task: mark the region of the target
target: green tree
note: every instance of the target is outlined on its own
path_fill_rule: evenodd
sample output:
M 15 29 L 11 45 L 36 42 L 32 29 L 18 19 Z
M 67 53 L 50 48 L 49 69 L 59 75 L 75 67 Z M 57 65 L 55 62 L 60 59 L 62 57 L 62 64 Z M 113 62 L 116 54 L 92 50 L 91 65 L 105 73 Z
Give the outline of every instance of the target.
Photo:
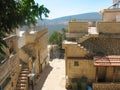
M 62 28 L 61 32 L 62 30 L 62 39 L 65 40 L 66 40 L 66 36 L 67 30 L 66 28 Z
M 60 49 L 62 46 L 62 34 L 58 31 L 52 31 L 54 32 L 50 35 L 49 39 L 49 43 L 52 44 L 57 44 L 59 47 Z
M 34 0 L 0 0 L 0 53 L 3 54 L 4 52 L 4 46 L 7 46 L 4 40 L 2 39 L 4 38 L 9 34 L 12 32 L 14 32 L 15 28 L 16 28 L 23 25 L 31 25 L 31 24 L 35 25 L 35 22 L 36 24 L 38 18 L 42 18 L 42 15 L 45 15 L 43 16 L 48 17 L 49 10 L 45 7 L 44 6 L 44 5 L 39 6 Z

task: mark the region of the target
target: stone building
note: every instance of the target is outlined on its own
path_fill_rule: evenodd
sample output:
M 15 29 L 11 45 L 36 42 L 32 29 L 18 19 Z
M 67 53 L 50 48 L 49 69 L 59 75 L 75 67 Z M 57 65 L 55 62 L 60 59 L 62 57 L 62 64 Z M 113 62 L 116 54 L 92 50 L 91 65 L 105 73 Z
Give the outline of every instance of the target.
M 18 39 L 16 35 L 11 35 L 3 40 L 7 41 L 6 42 L 8 46 L 9 47 L 5 48 L 6 53 L 5 57 L 4 55 L 0 55 L 0 90 L 13 90 L 15 89 L 18 78 L 21 68 L 20 66 L 19 55 L 17 52 L 18 52 L 18 48 L 17 45 L 18 45 L 17 43 Z
M 98 22 L 96 23 L 96 27 L 89 27 L 89 23 L 87 22 L 79 22 L 75 21 L 69 22 L 68 27 L 68 32 L 66 35 L 68 39 L 67 41 L 64 41 L 62 46 L 65 51 L 65 55 L 66 77 L 66 88 L 74 88 L 76 87 L 80 89 L 81 90 L 86 90 L 90 87 L 89 86 L 94 90 L 119 90 L 120 88 L 120 42 L 120 23 L 117 17 L 120 15 L 120 12 L 118 8 L 110 8 L 102 11 L 103 16 L 103 20 L 102 22 Z
M 33 84 L 31 85 L 34 86 L 35 82 L 40 75 L 40 74 L 44 69 L 46 65 L 48 65 L 49 60 L 47 48 L 48 43 L 47 42 L 47 29 L 43 29 L 45 30 L 36 31 L 32 31 L 28 33 L 22 33 L 24 34 L 20 36 L 14 35 L 13 35 L 9 37 L 5 38 L 6 43 L 7 41 L 8 46 L 9 47 L 5 49 L 6 51 L 6 56 L 2 57 L 1 56 L 0 69 L 0 90 L 29 90 L 29 84 Z

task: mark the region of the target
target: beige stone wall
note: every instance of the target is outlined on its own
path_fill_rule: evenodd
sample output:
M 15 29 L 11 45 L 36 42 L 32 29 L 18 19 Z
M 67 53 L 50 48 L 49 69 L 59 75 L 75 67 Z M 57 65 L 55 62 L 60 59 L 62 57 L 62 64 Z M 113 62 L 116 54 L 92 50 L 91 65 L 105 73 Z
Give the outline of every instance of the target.
M 103 21 L 116 21 L 116 18 L 119 14 L 120 16 L 120 9 L 105 9 L 103 15 Z
M 18 56 L 18 54 L 13 54 L 15 55 L 11 55 L 8 61 L 7 61 L 2 65 L 6 66 L 1 68 L 4 68 L 2 70 L 4 71 L 0 71 L 0 75 L 1 73 L 0 78 L 4 81 L 0 81 L 0 84 L 2 84 L 2 83 L 6 81 L 4 80 L 8 77 L 12 78 L 11 79 L 6 86 L 4 90 L 14 90 L 16 87 L 17 82 L 18 78 L 21 68 L 19 64 L 20 64 Z
M 18 42 L 18 37 L 16 35 L 12 35 L 3 39 L 6 41 L 6 42 L 8 46 L 8 49 L 12 49 L 13 50 L 12 54 L 14 51 L 14 53 L 18 51 L 18 44 L 17 40 Z
M 63 47 L 66 47 L 66 51 L 65 52 L 67 53 L 67 57 L 83 57 L 87 55 L 88 53 L 85 49 L 80 47 L 80 46 L 77 45 L 79 44 L 65 44 L 67 45 L 63 45 Z
M 113 77 L 114 73 L 113 75 L 114 72 L 113 67 L 107 67 L 106 75 L 106 79 L 108 82 L 113 81 Z
M 18 50 L 18 41 L 17 43 L 18 39 L 17 36 L 15 39 L 14 37 L 13 44 L 13 49 L 16 53 Z
M 120 83 L 93 83 L 92 88 L 93 86 L 93 90 L 120 90 Z
M 120 33 L 120 22 L 98 22 L 97 24 L 97 28 L 98 32 L 107 33 L 112 33 L 112 34 L 116 33 Z
M 40 63 L 42 64 L 43 63 L 45 58 L 47 57 L 45 56 L 49 56 L 47 54 L 48 52 L 46 48 L 42 53 L 42 50 L 40 55 L 41 59 L 40 57 L 41 61 Z
M 18 39 L 16 35 L 12 35 L 10 36 L 6 38 L 5 37 L 6 44 L 7 42 L 8 48 L 4 51 L 6 51 L 7 55 L 8 56 L 6 61 L 1 65 L 0 66 L 0 85 L 4 83 L 5 83 L 5 81 L 8 77 L 11 78 L 9 82 L 7 84 L 4 90 L 14 90 L 16 86 L 17 81 L 19 74 L 19 73 L 21 69 L 20 65 L 18 64 L 20 64 L 18 52 L 18 46 L 17 41 Z M 10 49 L 14 50 L 10 53 Z
M 3 79 L 9 75 L 11 78 L 10 82 L 8 84 L 5 89 L 6 90 L 14 90 L 14 89 L 16 86 L 18 78 L 21 68 L 19 65 L 20 64 L 19 59 L 20 59 L 24 62 L 28 64 L 29 66 L 30 71 L 32 71 L 32 65 L 31 56 L 29 56 L 29 53 L 28 53 L 21 48 L 22 46 L 20 48 L 18 52 L 18 50 L 17 43 L 19 42 L 20 45 L 20 41 L 18 41 L 17 42 L 17 38 L 12 38 L 12 36 L 8 38 L 5 38 L 8 43 L 9 47 L 14 49 L 15 52 L 17 52 L 17 54 L 10 56 L 9 60 L 4 64 L 1 66 L 0 67 L 0 74 L 1 74 L 0 79 L 0 83 L 1 85 L 2 81 L 4 81 Z M 42 69 L 44 69 L 44 68 L 48 62 L 48 58 L 46 58 L 48 54 L 47 51 L 47 29 L 43 30 L 36 32 L 33 34 L 25 34 L 24 38 L 21 40 L 25 40 L 24 44 L 27 48 L 27 44 L 29 48 L 26 49 L 31 49 L 27 51 L 31 51 L 30 53 L 32 52 L 35 57 L 35 59 L 34 64 L 36 73 L 39 74 L 40 72 L 40 64 Z M 7 48 L 6 51 L 8 53 L 8 57 L 10 55 L 9 51 Z M 38 52 L 39 50 L 39 54 Z M 40 63 L 41 61 L 41 64 Z M 9 67 L 6 67 L 7 66 Z
M 13 87 L 11 88 L 15 89 L 16 87 L 17 82 L 19 75 L 19 74 L 21 70 L 21 68 L 19 58 L 17 53 L 16 55 L 12 56 L 11 56 L 10 60 L 11 72 L 10 70 L 11 75 L 10 73 L 11 79 L 11 83 L 13 83 Z
M 88 31 L 88 22 L 83 22 L 71 21 L 73 22 L 69 22 L 68 29 L 68 33 L 82 33 L 80 32 L 84 33 L 87 33 Z
M 26 52 L 22 49 L 20 49 L 18 53 L 19 55 L 19 59 L 20 59 L 26 63 L 28 62 L 29 56 L 27 53 L 24 53 Z
M 35 70 L 37 75 L 41 74 L 40 73 L 40 70 L 39 65 L 39 63 L 40 65 L 39 60 L 36 59 L 34 62 L 35 64 Z
M 32 68 L 34 67 L 32 67 L 33 63 L 32 65 L 32 59 L 31 58 L 27 59 L 30 61 L 28 63 L 29 71 L 32 72 Z
M 93 64 L 93 60 L 77 59 L 79 60 L 73 59 L 67 59 L 67 68 L 66 68 L 68 72 L 67 73 L 68 77 L 71 78 L 81 78 L 82 76 L 86 76 L 90 82 L 91 80 L 94 81 L 95 80 L 96 70 L 96 69 Z M 79 66 L 75 66 L 74 63 L 74 62 L 78 62 L 79 64 Z
M 43 30 L 38 32 L 37 34 L 37 38 L 39 38 L 40 45 L 39 49 L 40 47 L 40 58 L 41 70 L 44 70 L 45 66 L 48 64 L 48 60 L 47 55 L 48 57 L 48 51 L 47 47 L 48 43 L 48 34 L 47 36 L 48 32 L 47 34 L 47 29 L 45 29 Z
M 35 34 L 25 34 L 25 38 L 26 44 L 33 43 L 35 39 Z
M 11 60 L 7 60 L 4 64 L 0 65 L 0 83 L 3 82 L 4 78 L 9 75 L 10 71 L 10 63 L 9 65 L 10 61 Z M 6 68 L 6 66 L 7 66 L 7 67 Z
M 115 67 L 115 71 L 114 76 L 115 74 L 115 80 L 116 82 L 120 82 L 120 67 Z
M 43 37 L 43 36 L 48 34 L 48 31 L 46 27 L 45 29 L 38 31 L 36 35 L 36 38 L 40 38 Z
M 36 31 L 36 35 L 35 33 L 36 37 L 34 41 L 35 42 L 35 46 L 33 47 L 35 47 L 35 51 L 34 51 L 36 58 L 35 63 L 35 67 L 37 74 L 40 74 L 41 71 L 44 70 L 45 67 L 48 61 L 48 59 L 46 58 L 48 55 L 48 51 L 47 47 L 48 43 L 48 39 L 47 35 L 48 37 L 47 32 L 48 32 L 47 29 L 43 29 L 45 30 L 41 30 L 37 32 Z
M 23 47 L 26 43 L 26 39 L 24 34 L 23 36 L 19 37 L 18 40 L 18 47 L 19 49 Z

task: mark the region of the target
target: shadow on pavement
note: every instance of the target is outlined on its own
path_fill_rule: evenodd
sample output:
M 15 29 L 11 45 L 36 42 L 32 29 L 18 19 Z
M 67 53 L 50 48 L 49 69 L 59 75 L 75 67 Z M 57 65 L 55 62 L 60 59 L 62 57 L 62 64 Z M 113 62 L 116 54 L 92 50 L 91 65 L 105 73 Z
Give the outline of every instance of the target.
M 37 82 L 36 83 L 36 84 L 34 88 L 34 90 L 40 90 L 43 89 L 41 88 L 45 86 L 43 86 L 45 82 L 45 81 L 49 74 L 52 70 L 53 68 L 49 65 L 47 66 L 46 67 L 41 74 Z

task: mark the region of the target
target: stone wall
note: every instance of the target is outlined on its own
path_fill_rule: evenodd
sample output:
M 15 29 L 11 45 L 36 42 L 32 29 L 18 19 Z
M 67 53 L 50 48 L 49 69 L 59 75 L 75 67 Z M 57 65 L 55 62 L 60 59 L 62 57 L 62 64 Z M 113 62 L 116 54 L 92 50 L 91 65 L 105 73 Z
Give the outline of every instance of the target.
M 119 35 L 120 31 L 120 22 L 98 22 L 97 24 L 97 28 L 98 32 L 103 33 L 109 33 L 114 34 L 118 33 Z
M 9 65 L 10 61 L 11 60 L 7 60 L 7 61 L 0 65 L 0 82 L 2 82 L 6 76 L 8 76 L 10 72 L 10 63 Z M 7 66 L 7 67 L 6 68 L 6 66 Z
M 87 55 L 88 53 L 85 49 L 80 47 L 80 46 L 77 45 L 79 44 L 68 44 L 70 45 L 67 44 L 65 45 L 66 49 L 67 57 L 83 57 Z
M 88 31 L 88 22 L 83 22 L 71 21 L 73 22 L 69 22 L 68 29 L 68 33 L 87 33 Z
M 106 22 L 111 21 L 116 21 L 116 18 L 119 14 L 120 16 L 120 9 L 116 8 L 117 9 L 105 9 L 104 12 L 103 17 L 103 21 L 108 21 Z
M 11 83 L 14 85 L 10 87 L 13 88 L 13 90 L 16 88 L 17 81 L 19 76 L 19 74 L 21 70 L 20 62 L 19 59 L 18 54 L 14 54 L 16 55 L 10 57 L 10 65 L 11 69 L 10 73 L 11 71 L 10 77 L 11 75 Z
M 25 34 L 25 38 L 26 44 L 33 43 L 35 41 L 36 35 L 34 34 Z
M 7 84 L 4 89 L 5 90 L 14 90 L 15 89 L 18 78 L 21 68 L 19 64 L 20 64 L 18 56 L 18 54 L 13 54 L 15 55 L 11 55 L 9 59 L 3 64 L 0 66 L 0 85 L 3 85 L 3 83 L 7 83 Z M 11 81 L 6 81 L 7 78 L 11 79 L 9 80 Z
M 113 81 L 113 77 L 114 73 L 113 75 L 114 72 L 113 67 L 107 67 L 107 69 L 106 73 L 107 71 L 106 76 L 106 81 L 110 82 Z
M 120 90 L 120 83 L 93 83 L 92 88 L 93 86 L 93 90 Z
M 19 58 L 26 63 L 28 63 L 29 55 L 22 49 L 20 49 L 18 53 L 19 54 Z
M 89 82 L 90 82 L 95 80 L 96 70 L 96 69 L 93 64 L 93 60 L 79 59 L 78 60 L 74 59 L 67 59 L 67 69 L 66 67 L 67 71 L 67 74 L 69 78 L 81 78 L 83 76 L 87 77 Z M 78 62 L 79 65 L 77 66 L 75 66 L 75 62 Z

